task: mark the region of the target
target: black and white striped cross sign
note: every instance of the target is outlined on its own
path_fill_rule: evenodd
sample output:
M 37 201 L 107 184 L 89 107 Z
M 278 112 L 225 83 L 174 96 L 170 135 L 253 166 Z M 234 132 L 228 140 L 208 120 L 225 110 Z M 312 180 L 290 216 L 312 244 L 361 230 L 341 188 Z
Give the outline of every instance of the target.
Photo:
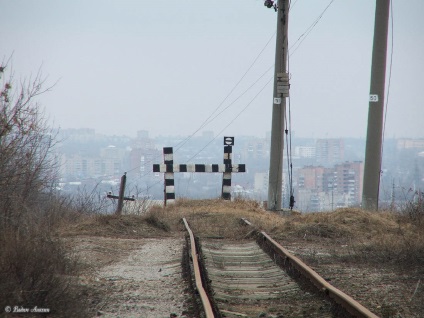
M 224 137 L 224 160 L 223 164 L 174 164 L 173 159 L 173 147 L 163 147 L 164 164 L 153 164 L 153 172 L 157 172 L 164 173 L 164 204 L 171 203 L 175 201 L 175 194 L 174 173 L 183 172 L 190 172 L 197 173 L 201 172 L 206 173 L 223 173 L 223 177 L 221 198 L 227 200 L 231 200 L 231 173 L 239 173 L 246 172 L 245 164 L 232 164 L 232 145 L 234 145 L 234 137 Z

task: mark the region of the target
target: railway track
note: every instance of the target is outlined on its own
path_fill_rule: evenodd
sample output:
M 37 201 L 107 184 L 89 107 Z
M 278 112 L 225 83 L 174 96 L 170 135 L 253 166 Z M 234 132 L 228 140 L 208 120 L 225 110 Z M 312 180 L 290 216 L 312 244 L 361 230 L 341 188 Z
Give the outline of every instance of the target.
M 242 241 L 234 241 L 222 239 L 205 239 L 201 241 L 195 237 L 186 219 L 182 219 L 189 234 L 190 253 L 191 265 L 194 275 L 193 282 L 200 299 L 202 315 L 207 318 L 212 317 L 336 317 L 378 317 L 350 297 L 331 285 L 301 261 L 286 250 L 265 233 L 257 230 L 246 220 L 242 220 L 243 224 L 252 227 L 251 239 Z

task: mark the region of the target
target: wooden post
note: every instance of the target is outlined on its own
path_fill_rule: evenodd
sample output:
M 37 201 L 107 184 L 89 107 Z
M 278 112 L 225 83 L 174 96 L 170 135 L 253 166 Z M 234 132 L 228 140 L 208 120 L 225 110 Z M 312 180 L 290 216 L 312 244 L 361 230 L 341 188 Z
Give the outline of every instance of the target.
M 115 213 L 117 215 L 121 215 L 124 201 L 135 201 L 135 200 L 134 196 L 130 198 L 128 197 L 124 197 L 126 182 L 126 171 L 123 176 L 121 178 L 119 194 L 118 196 L 113 195 L 110 191 L 107 195 L 107 197 L 113 199 L 118 199 L 118 204 L 117 209 Z
M 124 197 L 125 188 L 126 184 L 126 171 L 123 176 L 121 178 L 119 195 L 118 200 L 118 204 L 116 212 L 117 215 L 120 215 L 122 212 Z

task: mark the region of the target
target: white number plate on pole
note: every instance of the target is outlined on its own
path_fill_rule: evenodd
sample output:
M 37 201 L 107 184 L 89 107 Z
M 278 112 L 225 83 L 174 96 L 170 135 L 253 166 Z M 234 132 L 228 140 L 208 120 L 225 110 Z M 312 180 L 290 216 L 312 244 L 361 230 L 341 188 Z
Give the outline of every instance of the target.
M 370 94 L 369 98 L 369 102 L 378 102 L 379 100 L 379 96 L 376 94 Z
M 274 98 L 274 104 L 278 104 L 277 105 L 281 104 L 281 98 Z

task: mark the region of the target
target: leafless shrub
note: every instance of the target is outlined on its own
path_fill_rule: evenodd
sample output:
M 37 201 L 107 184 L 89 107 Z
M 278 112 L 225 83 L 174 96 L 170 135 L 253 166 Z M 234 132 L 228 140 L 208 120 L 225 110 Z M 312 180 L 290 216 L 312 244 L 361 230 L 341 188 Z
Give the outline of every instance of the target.
M 134 199 L 134 201 L 125 201 L 124 203 L 123 210 L 123 214 L 140 215 L 146 214 L 148 210 L 152 207 L 153 203 L 153 200 L 148 196 L 142 195 L 143 191 L 137 186 L 132 186 L 128 191 Z
M 77 299 L 73 284 L 78 272 L 78 265 L 76 261 L 70 258 L 63 245 L 58 241 L 53 239 L 45 232 L 39 229 L 34 229 L 29 233 L 25 229 L 24 233 L 7 230 L 0 234 L 0 275 L 0 308 L 7 306 L 21 306 L 27 308 L 49 308 L 54 316 L 65 317 L 71 317 L 76 308 L 82 311 L 80 316 L 84 316 L 84 308 Z
M 379 212 L 377 213 L 372 213 L 372 217 L 380 218 L 380 222 L 373 222 L 373 226 L 355 229 L 351 227 L 350 239 L 347 243 L 345 253 L 341 258 L 346 261 L 350 261 L 373 264 L 377 265 L 382 263 L 389 264 L 402 268 L 421 268 L 424 263 L 424 229 L 411 219 L 409 215 L 396 212 L 385 213 Z
M 21 207 L 35 205 L 42 194 L 48 192 L 55 179 L 55 158 L 50 154 L 54 144 L 55 132 L 46 125 L 46 121 L 39 106 L 36 102 L 36 97 L 50 89 L 43 89 L 45 81 L 39 72 L 34 79 L 17 83 L 11 76 L 7 79 L 3 78 L 6 65 L 2 65 L 0 75 L 2 82 L 0 89 L 0 209 L 0 228 L 7 224 L 16 223 L 27 211 Z
M 398 206 L 397 211 L 392 213 L 396 220 L 397 224 L 396 231 L 387 231 L 382 233 L 378 236 L 372 236 L 368 241 L 362 242 L 355 247 L 356 250 L 354 254 L 369 262 L 373 261 L 391 263 L 397 266 L 404 268 L 417 266 L 421 268 L 424 263 L 424 200 L 421 192 L 410 189 L 403 193 L 404 195 L 403 201 Z
M 414 191 L 411 189 L 409 189 L 407 195 L 406 193 L 406 198 L 405 202 L 401 207 L 401 213 L 408 217 L 411 221 L 420 226 L 424 223 L 424 199 L 423 195 L 424 195 L 421 191 Z
M 85 316 L 83 300 L 79 298 L 73 288 L 78 270 L 77 262 L 65 249 L 61 241 L 54 236 L 54 231 L 61 222 L 75 218 L 80 212 L 73 209 L 70 201 L 57 195 L 54 190 L 57 170 L 56 160 L 52 153 L 56 135 L 54 131 L 47 126 L 46 120 L 36 100 L 39 95 L 47 92 L 50 88 L 44 88 L 45 82 L 40 72 L 33 78 L 19 82 L 13 80 L 13 75 L 5 76 L 6 64 L 2 63 L 0 67 L 0 215 L 0 308 L 7 306 L 39 307 L 49 308 L 56 317 L 72 317 L 76 308 L 80 312 L 79 316 Z
M 85 188 L 79 189 L 77 193 L 69 198 L 72 208 L 76 211 L 81 214 L 88 215 L 94 215 L 104 213 L 108 211 L 111 204 L 104 194 L 100 193 L 97 186 L 90 191 Z

